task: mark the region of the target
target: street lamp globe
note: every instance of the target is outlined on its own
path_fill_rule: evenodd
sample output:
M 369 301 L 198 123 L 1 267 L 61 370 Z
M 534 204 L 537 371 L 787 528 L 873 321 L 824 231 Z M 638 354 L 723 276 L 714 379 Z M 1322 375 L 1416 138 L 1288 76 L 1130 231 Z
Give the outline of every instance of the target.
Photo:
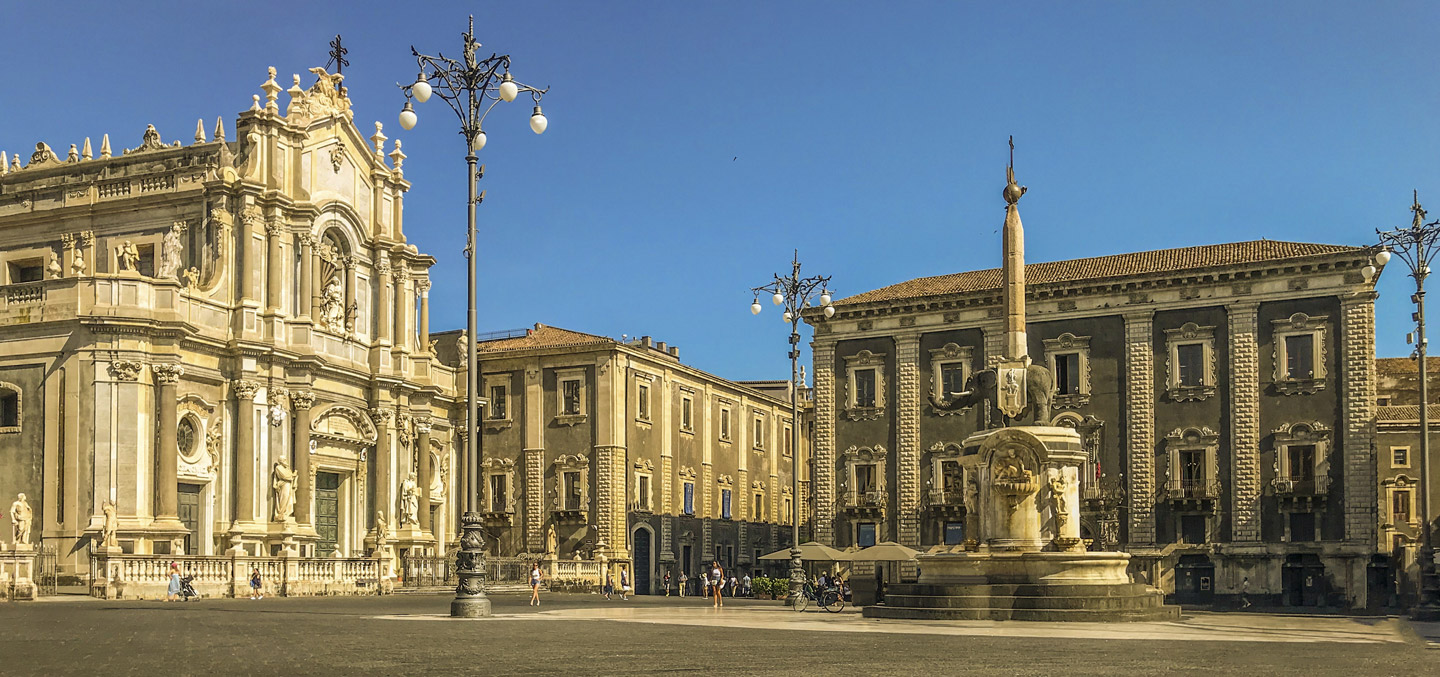
M 834 306 L 826 305 L 824 309 L 824 314 L 827 319 L 832 318 L 835 312 Z
M 541 134 L 545 131 L 548 125 L 548 121 L 542 113 L 541 107 L 536 105 L 530 121 L 530 125 L 535 134 Z
M 402 128 L 407 131 L 413 129 L 416 125 L 418 121 L 417 115 L 414 111 L 411 102 L 407 100 L 399 116 L 399 122 Z
M 777 292 L 772 298 L 774 305 L 779 306 L 783 304 L 785 300 L 784 297 L 781 293 Z
M 518 97 L 518 87 L 508 72 L 503 75 L 503 80 L 499 86 L 499 94 L 502 99 L 507 102 L 512 102 Z
M 416 100 L 421 103 L 427 102 L 432 93 L 432 88 L 425 76 L 421 73 L 416 82 L 412 85 L 411 90 Z
M 761 311 L 763 307 L 759 303 L 757 298 L 750 307 L 750 311 L 752 312 L 752 315 L 758 315 Z
M 828 291 L 823 291 L 820 297 L 820 305 L 825 306 L 829 306 L 831 302 L 831 297 Z
M 788 310 L 782 316 L 784 322 L 789 324 L 792 320 L 792 315 Z
M 1387 264 L 1391 258 L 1391 254 L 1388 250 L 1382 249 L 1374 255 L 1373 259 L 1376 265 L 1383 266 Z
M 1378 269 L 1373 265 L 1368 265 L 1363 267 L 1360 272 L 1364 281 L 1368 283 L 1373 279 Z
M 477 151 L 481 150 L 485 147 L 487 140 L 486 133 L 482 130 L 478 130 L 473 139 L 471 144 L 472 150 Z

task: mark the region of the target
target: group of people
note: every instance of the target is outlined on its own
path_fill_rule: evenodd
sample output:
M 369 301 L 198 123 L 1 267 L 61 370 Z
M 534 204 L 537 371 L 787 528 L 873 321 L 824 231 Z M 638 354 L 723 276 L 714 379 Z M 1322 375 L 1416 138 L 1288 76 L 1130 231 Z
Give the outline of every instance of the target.
M 680 598 L 696 594 L 702 597 L 720 599 L 725 596 L 734 597 L 747 597 L 753 594 L 751 577 L 748 573 L 739 578 L 732 575 L 727 577 L 723 568 L 718 562 L 712 561 L 709 570 L 694 578 L 694 588 L 691 587 L 692 578 L 684 571 L 680 572 L 678 579 L 673 579 L 671 573 L 666 572 L 663 577 L 664 596 L 670 596 L 674 589 Z M 672 586 L 672 581 L 678 582 L 678 586 Z M 716 606 L 722 605 L 717 601 Z

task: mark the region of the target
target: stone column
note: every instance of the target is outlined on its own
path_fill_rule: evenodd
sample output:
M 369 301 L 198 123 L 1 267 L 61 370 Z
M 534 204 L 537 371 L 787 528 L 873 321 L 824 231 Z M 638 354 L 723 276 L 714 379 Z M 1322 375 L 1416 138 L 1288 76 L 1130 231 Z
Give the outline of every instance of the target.
M 345 271 L 346 280 L 345 289 L 345 305 L 344 310 L 345 318 L 345 325 L 348 332 L 355 332 L 359 329 L 355 326 L 358 321 L 358 312 L 352 313 L 352 308 L 358 308 L 356 301 L 358 278 L 354 259 L 346 256 L 343 260 Z
M 822 544 L 834 544 L 833 523 L 835 511 L 835 426 L 837 411 L 835 372 L 835 357 L 836 347 L 833 341 L 814 340 L 812 345 L 815 398 L 815 430 L 812 445 L 814 496 L 816 504 L 814 531 L 815 539 Z M 802 497 L 796 496 L 792 499 L 797 517 L 805 512 L 800 502 Z
M 395 269 L 395 282 L 397 305 L 395 309 L 395 330 L 394 345 L 398 348 L 408 350 L 411 345 L 411 317 L 414 311 L 414 303 L 411 288 L 409 270 L 402 261 Z
M 180 365 L 168 364 L 154 364 L 151 368 L 158 387 L 157 416 L 159 429 L 158 470 L 156 480 L 156 492 L 155 515 L 156 521 L 178 522 L 178 504 L 177 383 L 185 371 Z
M 432 527 L 430 515 L 432 466 L 431 462 L 430 443 L 432 428 L 429 417 L 416 417 L 414 421 L 416 432 L 415 450 L 418 456 L 419 514 L 419 526 L 422 531 L 427 533 L 431 532 Z
M 1260 537 L 1261 452 L 1259 447 L 1260 435 L 1260 387 L 1258 327 L 1258 302 L 1235 303 L 1228 307 L 1229 345 L 1229 370 L 1231 414 L 1232 492 L 1232 541 L 1258 541 Z
M 394 325 L 392 306 L 395 292 L 391 265 L 388 258 L 383 256 L 376 268 L 379 278 L 379 304 L 377 321 L 378 329 L 378 335 L 376 339 L 383 343 L 396 343 L 391 336 Z
M 920 544 L 919 522 L 920 502 L 920 471 L 921 455 L 920 436 L 921 386 L 919 357 L 920 351 L 920 336 L 918 332 L 901 334 L 895 338 L 897 359 L 898 392 L 896 409 L 897 441 L 897 510 L 899 543 L 916 548 Z
M 312 526 L 312 488 L 314 483 L 310 455 L 311 423 L 311 411 L 315 398 L 314 393 L 310 391 L 291 391 L 290 400 L 294 414 L 293 418 L 294 432 L 292 445 L 294 454 L 293 465 L 297 476 L 296 491 L 296 500 L 294 514 L 296 522 L 303 526 Z
M 268 256 L 267 269 L 268 275 L 266 299 L 266 308 L 268 313 L 275 314 L 281 309 L 284 274 L 285 267 L 282 254 L 281 238 L 284 232 L 284 224 L 277 220 L 272 219 L 265 222 L 268 244 Z
M 1154 466 L 1155 444 L 1155 384 L 1153 310 L 1126 313 L 1124 317 L 1126 348 L 1126 417 L 1128 424 L 1127 455 L 1129 459 L 1129 493 L 1131 505 L 1128 543 L 1134 544 L 1150 544 L 1155 542 L 1155 471 Z
M 420 294 L 419 329 L 420 343 L 416 351 L 430 352 L 429 320 L 429 292 L 431 285 L 429 278 L 421 278 L 415 281 Z
M 396 507 L 391 499 L 392 475 L 390 420 L 393 414 L 392 410 L 378 406 L 368 411 L 377 429 L 377 439 L 374 456 L 375 472 L 375 483 L 374 492 L 376 504 L 376 510 L 383 511 L 387 520 L 392 523 L 397 521 Z
M 1374 301 L 1377 295 L 1373 290 L 1341 296 L 1342 318 L 1342 406 L 1345 428 L 1342 440 L 1345 524 L 1345 540 L 1359 544 L 1374 544 L 1376 524 L 1373 512 L 1378 501 L 1374 462 L 1370 456 L 1374 441 L 1376 389 L 1374 333 L 1375 320 Z
M 314 252 L 315 238 L 311 233 L 301 233 L 298 238 L 301 247 L 300 264 L 300 289 L 298 303 L 299 315 L 306 318 L 314 318 L 315 294 L 314 278 L 316 269 Z
M 254 205 L 243 208 L 241 216 L 242 227 L 239 232 L 242 240 L 243 263 L 239 272 L 241 282 L 239 290 L 243 300 L 259 301 L 258 277 L 262 268 L 260 251 L 256 243 L 255 234 L 263 229 L 265 222 L 262 210 Z
M 239 379 L 231 382 L 232 391 L 237 399 L 235 473 L 236 494 L 235 505 L 235 522 L 255 522 L 255 474 L 256 452 L 253 407 L 253 401 L 259 389 L 259 383 L 249 380 Z

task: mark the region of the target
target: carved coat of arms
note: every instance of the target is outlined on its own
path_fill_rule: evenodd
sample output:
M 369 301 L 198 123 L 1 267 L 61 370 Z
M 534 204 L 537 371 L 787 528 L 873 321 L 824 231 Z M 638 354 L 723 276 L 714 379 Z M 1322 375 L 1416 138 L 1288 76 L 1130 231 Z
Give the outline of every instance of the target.
M 1026 369 L 1023 364 L 1009 365 L 1003 364 L 997 367 L 997 389 L 998 407 L 1007 417 L 1016 418 L 1027 406 L 1026 383 Z

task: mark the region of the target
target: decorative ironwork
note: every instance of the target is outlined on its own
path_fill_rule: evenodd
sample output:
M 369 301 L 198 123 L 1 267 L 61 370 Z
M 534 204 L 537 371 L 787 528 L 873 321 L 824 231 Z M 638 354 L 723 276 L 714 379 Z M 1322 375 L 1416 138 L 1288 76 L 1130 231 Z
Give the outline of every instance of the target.
M 336 74 L 343 74 L 343 67 L 351 65 L 345 57 L 349 50 L 343 47 L 341 35 L 337 34 L 329 44 L 331 49 L 329 53 L 330 58 L 326 65 L 328 71 L 333 64 Z

